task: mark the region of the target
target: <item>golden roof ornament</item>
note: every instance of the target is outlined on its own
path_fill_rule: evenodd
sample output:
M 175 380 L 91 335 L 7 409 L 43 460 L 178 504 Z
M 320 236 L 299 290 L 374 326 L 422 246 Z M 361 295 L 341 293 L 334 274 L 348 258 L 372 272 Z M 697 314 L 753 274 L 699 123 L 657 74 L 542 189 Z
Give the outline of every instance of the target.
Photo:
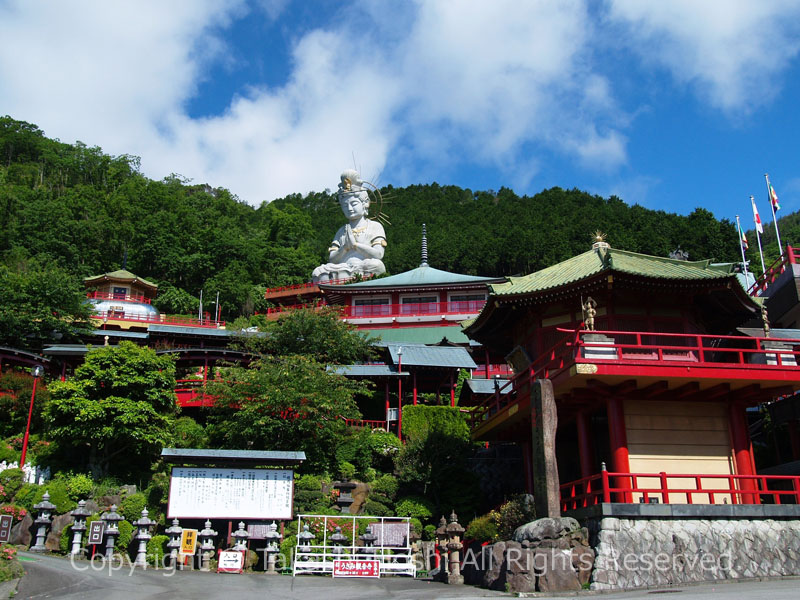
M 593 240 L 592 249 L 594 250 L 602 248 L 603 249 L 607 249 L 611 247 L 606 241 L 606 234 L 597 229 L 593 236 Z

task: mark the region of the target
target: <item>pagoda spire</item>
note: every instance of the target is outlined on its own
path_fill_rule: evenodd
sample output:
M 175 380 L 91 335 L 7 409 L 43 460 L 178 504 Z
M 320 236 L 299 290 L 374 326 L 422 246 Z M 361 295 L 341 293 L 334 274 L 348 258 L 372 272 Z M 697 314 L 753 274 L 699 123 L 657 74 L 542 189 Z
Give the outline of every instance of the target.
M 421 257 L 421 267 L 427 267 L 428 265 L 427 237 L 426 236 L 426 226 L 423 222 L 422 229 L 422 234 Z

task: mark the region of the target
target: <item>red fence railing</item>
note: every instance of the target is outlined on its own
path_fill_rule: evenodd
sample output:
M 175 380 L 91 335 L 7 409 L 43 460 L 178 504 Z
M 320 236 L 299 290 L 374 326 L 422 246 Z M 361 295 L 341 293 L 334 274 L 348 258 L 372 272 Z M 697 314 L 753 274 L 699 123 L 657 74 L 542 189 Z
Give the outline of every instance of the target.
M 134 302 L 138 303 L 151 304 L 151 299 L 141 295 L 135 295 L 120 293 L 114 293 L 94 291 L 87 293 L 87 298 L 97 300 L 107 300 L 111 301 L 115 300 L 120 301 Z
M 653 332 L 560 330 L 565 335 L 549 349 L 535 358 L 528 369 L 520 372 L 477 407 L 472 414 L 472 426 L 476 427 L 507 406 L 516 403 L 520 397 L 520 391 L 528 387 L 530 380 L 553 377 L 567 368 L 578 363 L 607 364 L 651 367 L 685 365 L 693 367 L 693 373 L 701 379 L 704 373 L 697 367 L 713 367 L 717 369 L 757 369 L 768 379 L 767 371 L 800 370 L 800 352 L 794 349 L 800 347 L 800 339 L 770 338 L 743 336 L 721 336 Z M 603 336 L 603 341 L 585 341 L 588 334 Z M 777 343 L 783 348 L 768 347 Z M 719 370 L 714 376 L 719 377 Z
M 762 275 L 758 277 L 753 285 L 748 290 L 748 294 L 752 296 L 760 296 L 786 269 L 790 265 L 796 264 L 800 263 L 800 251 L 787 244 L 786 252 L 771 265 L 766 270 Z
M 477 315 L 482 309 L 485 304 L 485 300 L 479 301 L 463 301 L 441 302 L 397 304 L 389 304 L 349 306 L 333 305 L 333 308 L 340 309 L 344 318 L 405 317 L 410 316 L 467 315 Z M 313 308 L 320 306 L 328 306 L 324 303 L 311 303 L 305 304 L 283 305 L 266 309 L 263 314 L 271 315 L 293 310 Z
M 326 284 L 333 284 L 333 285 L 349 283 L 354 281 L 356 279 L 351 277 L 352 278 L 334 279 L 322 282 L 307 282 L 276 287 L 267 289 L 265 292 L 265 296 L 269 296 L 271 294 L 295 291 L 301 292 L 305 290 L 310 290 L 316 287 L 321 283 Z M 366 280 L 372 277 L 365 277 L 361 280 Z
M 709 504 L 800 504 L 800 476 L 697 474 L 637 473 L 619 473 L 602 471 L 598 474 L 560 485 L 562 510 L 567 511 L 603 503 L 618 502 Z
M 132 314 L 120 311 L 101 311 L 93 314 L 92 318 L 96 320 L 109 321 L 128 321 L 140 323 L 174 325 L 209 328 L 223 328 L 225 325 L 225 321 L 216 321 L 210 318 L 196 319 L 197 318 L 169 315 L 162 315 L 156 314 L 140 315 Z

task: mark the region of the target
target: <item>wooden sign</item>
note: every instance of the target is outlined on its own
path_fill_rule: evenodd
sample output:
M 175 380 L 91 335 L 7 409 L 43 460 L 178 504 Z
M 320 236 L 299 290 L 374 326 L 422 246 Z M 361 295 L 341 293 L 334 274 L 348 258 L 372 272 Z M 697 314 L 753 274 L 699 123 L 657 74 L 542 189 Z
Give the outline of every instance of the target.
M 218 573 L 242 573 L 244 568 L 245 552 L 238 550 L 224 550 L 219 552 L 218 569 Z
M 383 547 L 406 547 L 409 535 L 409 522 L 385 522 L 372 524 L 372 533 L 377 536 L 374 546 Z
M 10 515 L 2 515 L 0 518 L 0 543 L 8 543 L 10 540 L 11 532 L 13 521 L 13 517 Z
M 333 577 L 367 577 L 376 578 L 380 577 L 380 562 L 376 560 L 335 560 L 333 568 Z
M 180 552 L 181 554 L 194 555 L 196 549 L 198 529 L 183 529 L 181 536 L 181 543 Z
M 90 522 L 89 528 L 89 532 L 87 544 L 90 545 L 97 545 L 102 544 L 104 534 L 106 525 L 106 522 L 101 520 Z

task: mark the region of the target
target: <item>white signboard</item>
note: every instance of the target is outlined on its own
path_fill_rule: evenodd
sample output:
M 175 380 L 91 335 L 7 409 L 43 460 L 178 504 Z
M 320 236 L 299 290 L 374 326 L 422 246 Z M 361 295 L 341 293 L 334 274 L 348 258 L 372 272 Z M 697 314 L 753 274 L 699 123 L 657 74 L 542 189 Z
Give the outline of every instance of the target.
M 174 467 L 171 474 L 168 510 L 168 518 L 188 518 L 267 519 L 292 519 L 292 501 L 293 471 L 289 469 L 252 469 L 193 467 Z

